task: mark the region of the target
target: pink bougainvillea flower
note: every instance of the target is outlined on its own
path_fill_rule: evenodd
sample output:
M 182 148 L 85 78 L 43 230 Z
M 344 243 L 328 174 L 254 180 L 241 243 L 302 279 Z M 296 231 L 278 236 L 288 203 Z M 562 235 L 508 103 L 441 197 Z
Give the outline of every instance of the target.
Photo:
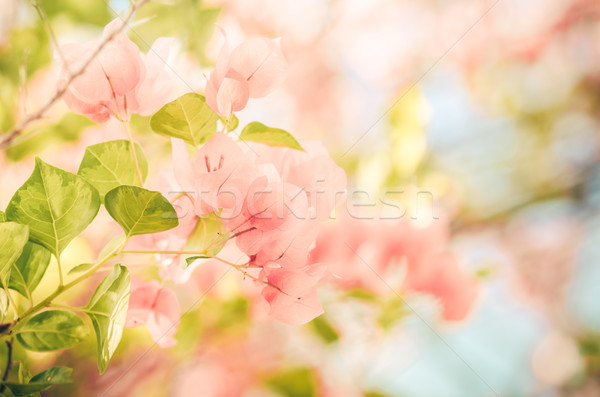
M 174 346 L 176 343 L 174 336 L 178 327 L 181 315 L 181 310 L 176 296 L 173 291 L 165 287 L 161 287 L 159 283 L 155 281 L 147 282 L 131 277 L 131 289 L 129 301 L 129 305 L 125 327 L 129 328 L 141 325 L 145 325 L 150 333 L 154 341 L 161 347 L 166 348 Z
M 253 264 L 261 266 L 270 262 L 275 261 L 281 266 L 285 268 L 296 268 L 304 266 L 308 260 L 310 248 L 313 245 L 319 231 L 320 225 L 314 221 L 305 221 L 298 227 L 280 235 L 279 237 L 267 243 L 262 244 L 260 248 L 253 257 Z
M 345 171 L 334 162 L 327 150 L 319 141 L 304 141 L 300 143 L 306 151 L 301 151 L 289 148 L 274 147 L 258 144 L 252 146 L 258 163 L 268 163 L 273 164 L 283 180 L 291 184 L 298 186 L 304 190 L 308 199 L 310 210 L 309 217 L 313 219 L 325 220 L 329 218 L 333 209 L 345 200 L 346 193 L 347 177 Z
M 197 215 L 203 215 L 218 210 L 223 210 L 222 216 L 227 217 L 229 213 L 235 213 L 240 211 L 249 186 L 255 174 L 253 165 L 235 141 L 224 134 L 216 133 L 190 160 L 184 141 L 172 138 L 173 156 L 173 165 L 178 182 L 185 191 L 193 192 L 195 199 L 195 208 Z
M 301 269 L 292 270 L 288 270 L 280 268 L 272 269 L 266 266 L 263 271 L 266 275 L 265 277 L 268 284 L 262 291 L 262 295 L 270 306 L 269 315 L 278 320 L 293 325 L 298 325 L 306 323 L 310 321 L 324 312 L 319 299 L 315 285 L 323 275 L 325 268 L 321 265 L 312 265 Z
M 442 307 L 442 317 L 448 321 L 457 321 L 463 319 L 472 307 L 478 293 L 478 285 L 475 278 L 462 269 L 454 256 L 445 248 L 448 241 L 448 225 L 442 222 L 436 222 L 425 228 L 418 228 L 408 220 L 380 219 L 362 219 L 344 215 L 341 219 L 321 229 L 315 245 L 310 254 L 309 263 L 325 263 L 331 275 L 330 281 L 340 287 L 347 289 L 361 288 L 379 295 L 390 294 L 389 283 L 394 288 L 402 289 L 407 292 L 417 292 L 430 295 L 439 300 Z M 383 283 L 379 277 L 385 278 L 387 283 Z
M 148 54 L 142 54 L 138 48 L 122 31 L 104 46 L 98 55 L 86 68 L 83 74 L 75 78 L 68 88 L 63 98 L 72 111 L 84 115 L 97 122 L 104 122 L 112 115 L 123 120 L 133 113 L 149 115 L 155 112 L 168 101 L 171 90 L 170 78 L 164 67 L 164 60 L 168 55 L 171 42 L 170 39 L 162 38 L 156 40 Z M 69 75 L 81 68 L 97 49 L 101 41 L 97 40 L 85 43 L 61 45 L 60 52 L 65 59 L 67 71 L 63 68 L 59 82 L 59 87 L 65 83 Z M 105 27 L 103 36 L 104 40 L 119 28 L 121 21 L 116 18 Z
M 427 256 L 418 267 L 413 269 L 407 273 L 405 284 L 407 289 L 432 295 L 440 301 L 442 308 L 442 315 L 445 320 L 450 321 L 458 321 L 464 319 L 472 307 L 474 302 L 478 295 L 478 285 L 475 278 L 463 272 L 460 268 L 457 259 L 451 254 L 446 252 Z
M 206 86 L 205 94 L 208 105 L 216 112 L 222 116 L 229 117 L 233 112 L 241 110 L 245 107 L 249 98 L 259 98 L 268 95 L 283 78 L 287 69 L 287 63 L 281 49 L 279 41 L 263 38 L 255 38 L 248 40 L 231 50 L 225 32 L 221 29 L 225 38 L 225 42 L 218 56 L 215 69 L 211 73 Z
M 261 246 L 277 239 L 290 240 L 307 218 L 307 200 L 299 187 L 283 182 L 273 182 L 261 186 L 255 183 L 249 190 L 240 216 L 243 220 L 240 225 L 236 227 L 236 231 L 252 229 L 238 236 L 237 244 L 240 249 L 250 255 L 255 254 Z

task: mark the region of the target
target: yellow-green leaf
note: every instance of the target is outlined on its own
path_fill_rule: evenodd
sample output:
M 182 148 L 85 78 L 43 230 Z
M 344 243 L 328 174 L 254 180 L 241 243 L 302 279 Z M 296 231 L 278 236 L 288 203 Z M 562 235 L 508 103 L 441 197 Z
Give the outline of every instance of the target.
M 159 232 L 171 229 L 178 225 L 178 219 L 177 214 L 173 207 L 166 198 L 156 191 L 151 191 L 135 186 L 120 186 L 107 193 L 105 197 L 105 206 L 111 217 L 119 223 L 127 235 L 131 236 Z
M 51 351 L 70 347 L 82 341 L 88 333 L 87 329 L 82 320 L 72 312 L 60 310 L 49 310 L 40 313 L 30 318 L 16 329 L 17 339 L 23 346 L 29 350 L 36 351 Z
M 78 171 L 78 175 L 84 178 L 96 188 L 103 200 L 106 193 L 116 187 L 122 185 L 132 185 L 139 186 L 139 181 L 134 160 L 130 148 L 130 142 L 126 140 L 114 140 L 93 145 L 87 147 Z M 134 144 L 136 156 L 143 179 L 146 179 L 148 172 L 148 163 L 141 147 L 137 144 Z
M 57 257 L 72 239 L 81 233 L 92 221 L 98 212 L 100 205 L 100 199 L 97 190 L 84 179 L 76 175 L 52 166 L 37 158 L 35 168 L 29 179 L 20 187 L 10 201 L 6 210 L 6 216 L 9 221 L 13 221 L 29 226 L 31 240 L 44 246 Z
M 206 103 L 205 98 L 201 95 L 194 93 L 188 93 L 165 105 L 156 113 L 152 116 L 150 124 L 153 131 L 166 136 L 182 139 L 191 144 L 197 146 L 205 142 L 215 134 L 219 117 Z
M 97 288 L 86 307 L 87 313 L 92 321 L 96 335 L 98 350 L 97 362 L 100 373 L 104 372 L 121 339 L 126 319 L 130 289 L 130 277 L 127 268 L 121 265 L 115 265 L 112 271 L 100 284 Z
M 240 135 L 240 140 L 257 142 L 276 147 L 287 147 L 299 150 L 304 151 L 302 147 L 294 137 L 288 132 L 282 129 L 274 128 L 269 127 L 259 122 L 252 122 L 245 126 Z

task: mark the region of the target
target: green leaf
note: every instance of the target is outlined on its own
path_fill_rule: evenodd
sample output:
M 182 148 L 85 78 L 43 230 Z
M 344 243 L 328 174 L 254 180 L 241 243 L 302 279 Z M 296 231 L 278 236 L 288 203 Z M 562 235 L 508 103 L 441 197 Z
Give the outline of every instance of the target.
M 266 384 L 272 389 L 284 396 L 289 397 L 309 397 L 316 396 L 317 383 L 313 371 L 309 368 L 294 368 L 275 374 L 267 380 Z
M 119 223 L 128 236 L 159 232 L 171 229 L 178 225 L 178 219 L 177 214 L 169 201 L 158 192 L 147 190 L 139 187 L 131 186 L 120 186 L 107 193 L 105 200 L 105 206 L 111 217 Z
M 252 122 L 245 126 L 240 135 L 240 140 L 257 142 L 276 147 L 287 147 L 299 150 L 304 151 L 302 147 L 294 137 L 288 132 L 282 129 L 272 128 L 265 125 L 259 122 Z
M 7 219 L 29 226 L 31 240 L 42 245 L 58 256 L 73 238 L 80 234 L 94 219 L 100 207 L 100 199 L 97 190 L 81 177 L 52 166 L 36 157 L 35 169 L 30 177 L 17 191 L 11 200 L 6 210 Z
M 185 259 L 188 267 L 195 259 L 204 258 L 217 255 L 225 245 L 227 238 L 230 234 L 224 227 L 220 218 L 214 212 L 205 216 L 199 217 L 195 228 L 189 237 L 184 248 L 187 251 L 195 251 L 200 252 L 205 251 L 208 256 L 200 255 L 196 255 Z
M 2 211 L 0 211 L 0 223 L 3 222 L 7 221 L 6 220 L 6 216 L 4 212 Z
M 12 267 L 8 287 L 20 293 L 25 297 L 30 298 L 32 293 L 39 284 L 50 262 L 51 253 L 42 246 L 32 242 L 28 242 L 25 246 L 20 256 Z
M 82 272 L 87 270 L 94 266 L 93 265 L 92 263 L 84 263 L 76 266 L 69 270 L 68 275 L 72 275 L 73 274 Z
M 312 320 L 309 324 L 314 329 L 315 333 L 323 339 L 323 341 L 329 344 L 339 340 L 339 334 L 336 330 L 327 320 L 324 316 L 319 316 Z
M 195 260 L 200 259 L 206 259 L 211 257 L 205 256 L 200 255 L 198 256 L 192 256 L 188 257 L 185 259 L 187 267 L 188 266 L 190 266 Z
M 30 372 L 25 366 L 23 362 L 19 362 L 18 378 L 19 382 L 23 384 L 24 383 L 28 383 L 31 378 L 32 378 L 32 374 Z
M 98 350 L 97 362 L 101 374 L 106 370 L 107 366 L 121 339 L 126 319 L 130 289 L 130 277 L 127 268 L 121 265 L 115 265 L 112 271 L 101 283 L 97 288 L 86 307 L 90 312 L 86 312 L 92 321 L 96 335 Z
M 18 340 L 26 349 L 34 351 L 51 351 L 70 347 L 82 341 L 89 332 L 80 317 L 69 311 L 57 310 L 48 310 L 35 315 L 20 326 L 15 331 Z
M 0 288 L 0 314 L 1 314 L 3 318 L 6 314 L 9 306 L 9 302 L 8 297 L 4 289 Z M 2 324 L 4 325 L 0 326 L 0 331 L 4 332 L 3 326 L 7 325 L 6 324 Z
M 107 192 L 120 185 L 131 185 L 140 186 L 135 163 L 130 148 L 130 142 L 126 140 L 115 140 L 92 145 L 87 147 L 82 161 L 77 174 L 84 178 L 96 188 L 103 200 Z M 144 180 L 146 179 L 148 172 L 148 163 L 141 147 L 137 144 L 134 145 L 141 173 Z
M 163 135 L 182 139 L 193 145 L 198 146 L 205 142 L 213 136 L 216 131 L 216 123 L 219 117 L 206 103 L 205 98 L 201 95 L 194 93 L 188 93 L 162 107 L 159 111 L 152 116 L 150 124 L 153 131 Z
M 11 267 L 20 256 L 28 240 L 29 234 L 28 227 L 14 222 L 5 222 L 0 224 L 0 276 L 5 286 L 8 284 L 8 273 L 11 269 Z
M 72 382 L 71 377 L 72 369 L 67 367 L 52 367 L 37 374 L 29 379 L 29 381 L 24 383 L 6 382 L 2 382 L 2 384 L 9 388 L 14 395 L 21 396 L 40 392 L 54 385 L 64 384 Z M 19 370 L 19 375 L 21 376 L 22 363 Z

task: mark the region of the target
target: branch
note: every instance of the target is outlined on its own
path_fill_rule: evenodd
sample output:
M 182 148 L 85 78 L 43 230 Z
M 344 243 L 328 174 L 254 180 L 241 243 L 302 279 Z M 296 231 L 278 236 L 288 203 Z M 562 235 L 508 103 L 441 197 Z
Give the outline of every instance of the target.
M 60 87 L 51 99 L 34 113 L 29 115 L 18 124 L 0 143 L 0 149 L 7 148 L 17 136 L 19 136 L 28 124 L 43 117 L 50 107 L 54 105 L 58 100 L 62 98 L 73 81 L 84 73 L 87 68 L 96 58 L 106 45 L 125 29 L 137 9 L 149 0 L 139 0 L 141 1 L 131 3 L 128 13 L 119 28 L 111 32 L 100 44 L 94 52 L 79 69 L 74 72 L 69 74 L 67 81 Z
M 7 361 L 6 368 L 3 375 L 2 379 L 3 383 L 7 381 L 10 373 L 11 368 L 13 364 L 12 360 L 13 344 L 12 340 L 8 340 L 4 343 L 6 343 L 7 349 Z M 6 387 L 4 384 L 0 387 L 0 393 L 4 391 Z

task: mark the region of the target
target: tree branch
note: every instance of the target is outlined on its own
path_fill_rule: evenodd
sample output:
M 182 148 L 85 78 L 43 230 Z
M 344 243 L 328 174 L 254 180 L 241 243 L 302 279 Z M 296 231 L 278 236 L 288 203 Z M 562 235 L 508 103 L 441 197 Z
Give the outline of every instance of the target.
M 12 365 L 13 365 L 12 359 L 13 345 L 12 339 L 10 340 L 6 340 L 7 352 L 7 361 L 6 368 L 3 375 L 2 380 L 5 383 L 8 379 Z M 6 387 L 4 384 L 0 387 L 0 393 L 4 391 Z
M 54 105 L 58 100 L 62 98 L 73 81 L 84 73 L 87 68 L 96 58 L 106 45 L 125 29 L 137 9 L 149 0 L 141 0 L 137 2 L 132 2 L 128 12 L 119 28 L 113 31 L 102 41 L 98 47 L 80 68 L 73 73 L 70 73 L 67 80 L 57 91 L 53 97 L 34 113 L 26 117 L 0 142 L 0 149 L 4 149 L 8 147 L 16 137 L 20 135 L 28 124 L 43 117 L 50 107 Z

